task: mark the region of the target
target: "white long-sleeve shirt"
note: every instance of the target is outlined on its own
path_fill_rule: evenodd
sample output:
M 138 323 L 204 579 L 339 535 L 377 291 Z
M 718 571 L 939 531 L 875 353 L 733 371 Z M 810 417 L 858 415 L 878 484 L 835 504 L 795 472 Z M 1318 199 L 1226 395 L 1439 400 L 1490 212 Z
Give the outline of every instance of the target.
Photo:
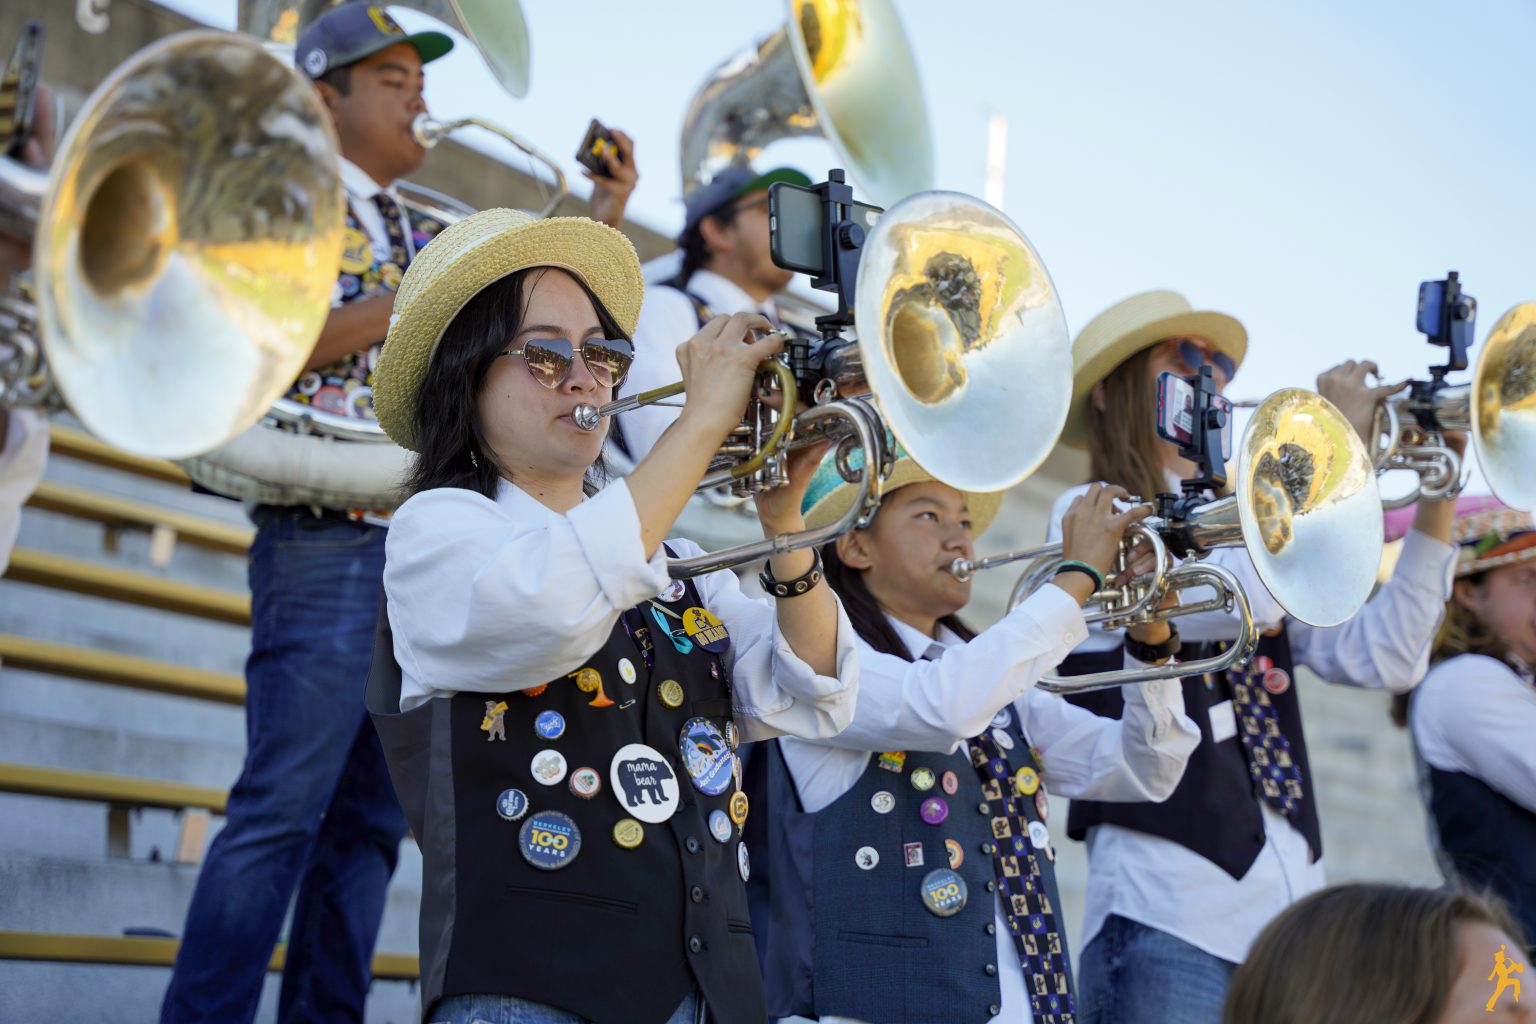
M 660 594 L 669 585 L 664 548 L 647 558 L 643 552 L 638 514 L 626 483 L 620 479 L 565 514 L 556 513 L 513 484 L 503 481 L 495 501 L 465 489 L 441 488 L 414 495 L 397 509 L 387 539 L 384 581 L 397 661 L 402 669 L 401 710 L 460 691 L 503 692 L 535 686 L 573 671 L 604 644 L 621 613 Z M 694 579 L 702 601 L 728 628 L 732 641 L 724 657 L 732 678 L 733 711 L 744 741 L 780 735 L 828 736 L 839 732 L 853 718 L 858 682 L 858 661 L 852 628 L 838 603 L 836 677 L 820 676 L 796 656 L 778 628 L 775 604 L 746 597 L 733 573 L 725 569 Z M 679 558 L 701 553 L 689 541 L 670 541 Z
M 1088 834 L 1089 868 L 1082 945 L 1090 943 L 1112 913 L 1169 933 L 1223 960 L 1241 963 L 1258 932 L 1281 910 L 1325 884 L 1322 859 L 1313 860 L 1307 841 L 1283 816 L 1258 799 L 1267 841 L 1242 880 L 1174 841 L 1114 825 L 1096 825 Z M 1294 660 L 1327 681 L 1364 688 L 1407 691 L 1424 675 L 1437 626 L 1451 587 L 1456 549 L 1412 530 L 1406 539 L 1393 576 L 1354 618 L 1336 627 L 1320 628 L 1289 619 L 1287 628 Z M 1257 627 L 1264 630 L 1286 620 L 1243 548 L 1222 548 L 1208 557 L 1233 572 L 1247 592 Z M 1235 621 L 1224 611 L 1180 617 L 1176 622 L 1185 641 L 1229 639 L 1236 635 Z M 1063 494 L 1053 508 L 1047 539 L 1060 540 L 1061 520 L 1071 500 L 1088 489 L 1085 484 Z M 1123 642 L 1119 634 L 1093 629 L 1083 650 L 1103 650 Z M 1231 727 L 1212 729 L 1219 742 L 1241 743 Z
M 1463 773 L 1475 777 L 1519 805 L 1536 814 L 1536 758 L 1531 755 L 1532 736 L 1536 736 L 1536 686 L 1506 664 L 1489 656 L 1466 654 L 1438 663 L 1420 684 L 1411 705 L 1411 730 L 1419 754 L 1428 765 L 1443 771 Z
M 852 789 L 868 766 L 870 752 L 895 749 L 952 752 L 988 726 L 998 710 L 1011 705 L 1031 743 L 1040 751 L 1044 785 L 1068 796 L 1110 800 L 1164 800 L 1176 789 L 1189 755 L 1199 742 L 1198 728 L 1184 713 L 1182 691 L 1176 679 L 1125 689 L 1126 711 L 1123 720 L 1102 718 L 1033 687 L 1040 677 L 1052 669 L 1085 634 L 1082 610 L 1059 587 L 1046 586 L 968 644 L 942 626 L 935 641 L 899 620 L 888 619 L 914 659 L 920 658 L 935 644 L 945 652 L 938 659 L 910 661 L 874 650 L 860 638 L 860 702 L 852 723 L 839 735 L 822 740 L 780 739 L 780 745 L 805 811 L 820 811 Z M 1032 1017 L 1023 974 L 999 897 L 995 908 L 1002 1020 L 1028 1022 Z M 844 1017 L 822 1017 L 823 1024 L 857 1024 Z
M 27 409 L 11 409 L 4 446 L 0 451 L 0 575 L 6 571 L 19 531 L 21 510 L 42 478 L 49 450 L 48 424 L 37 412 Z

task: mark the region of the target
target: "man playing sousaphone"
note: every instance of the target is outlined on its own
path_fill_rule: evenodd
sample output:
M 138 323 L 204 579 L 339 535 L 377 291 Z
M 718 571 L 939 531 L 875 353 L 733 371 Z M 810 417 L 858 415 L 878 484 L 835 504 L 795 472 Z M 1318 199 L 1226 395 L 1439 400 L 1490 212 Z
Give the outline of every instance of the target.
M 162 1013 L 163 1021 L 248 1021 L 254 1016 L 268 962 L 296 889 L 278 1019 L 361 1019 L 386 889 L 406 827 L 362 700 L 381 592 L 386 529 L 344 509 L 292 504 L 260 504 L 252 512 L 258 530 L 251 550 L 252 652 L 246 667 L 248 748 L 242 774 L 229 795 L 226 826 L 213 843 L 194 895 Z M 449 53 L 453 41 L 441 32 L 406 33 L 378 6 L 350 4 L 330 10 L 301 33 L 294 57 L 332 115 L 341 148 L 340 168 L 347 195 L 346 241 L 330 316 L 291 398 L 335 414 L 372 421 L 372 375 L 393 311 L 395 291 L 408 264 L 443 225 L 406 210 L 393 183 L 420 168 L 427 153 L 412 134 L 412 119 L 425 111 L 423 65 Z M 636 180 L 629 139 L 616 133 L 621 145 L 609 179 L 594 179 L 593 215 L 617 225 Z

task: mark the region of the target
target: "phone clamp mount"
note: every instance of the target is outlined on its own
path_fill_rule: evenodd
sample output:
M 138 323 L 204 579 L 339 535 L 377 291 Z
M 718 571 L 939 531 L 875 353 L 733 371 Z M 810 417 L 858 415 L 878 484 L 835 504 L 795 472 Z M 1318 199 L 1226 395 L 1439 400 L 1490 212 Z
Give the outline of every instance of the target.
M 1178 533 L 1180 525 L 1188 522 L 1195 509 L 1209 501 L 1208 492 L 1222 490 L 1227 480 L 1223 439 L 1230 422 L 1231 411 L 1215 401 L 1219 397 L 1214 384 L 1211 365 L 1202 365 L 1198 374 L 1183 379 L 1192 387 L 1193 401 L 1189 442 L 1178 445 L 1181 456 L 1195 465 L 1195 474 L 1181 482 L 1181 494 L 1163 492 L 1155 495 L 1156 515 Z
M 1468 369 L 1468 349 L 1472 346 L 1476 314 L 1476 299 L 1463 292 L 1457 271 L 1451 270 L 1445 279 L 1422 282 L 1419 289 L 1417 327 L 1429 343 L 1448 349 L 1445 364 L 1430 367 L 1430 379 L 1409 381 L 1408 409 L 1414 416 L 1420 429 L 1426 433 L 1437 433 L 1445 429 L 1439 415 L 1443 392 L 1452 387 L 1444 381 L 1447 373 Z

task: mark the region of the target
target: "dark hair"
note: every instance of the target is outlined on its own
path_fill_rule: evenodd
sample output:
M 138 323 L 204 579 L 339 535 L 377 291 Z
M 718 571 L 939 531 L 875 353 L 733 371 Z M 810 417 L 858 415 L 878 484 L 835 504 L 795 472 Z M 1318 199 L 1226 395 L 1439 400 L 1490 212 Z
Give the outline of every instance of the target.
M 912 661 L 912 656 L 866 584 L 863 571 L 850 568 L 837 555 L 835 542 L 824 545 L 821 549 L 824 573 L 827 583 L 839 597 L 854 629 L 862 639 L 877 651 Z M 942 616 L 938 621 L 966 642 L 976 635 L 956 614 Z
M 498 464 L 480 425 L 477 397 L 489 370 L 520 329 L 525 289 L 533 287 L 548 267 L 539 266 L 518 271 L 483 288 L 447 323 L 418 392 L 414 423 L 418 452 L 403 491 L 408 496 L 433 488 L 451 487 L 469 489 L 494 500 L 501 478 L 511 479 L 511 472 Z M 606 338 L 629 338 L 586 284 L 573 276 L 593 305 Z M 604 481 L 606 474 L 601 456 L 588 473 L 586 489 L 590 495 Z
M 1232 978 L 1223 1011 L 1223 1024 L 1434 1024 L 1443 1013 L 1461 963 L 1460 925 L 1485 923 L 1507 933 L 1521 953 L 1522 933 L 1498 898 L 1451 889 L 1432 889 L 1386 884 L 1340 885 L 1312 894 L 1283 911 L 1263 930 Z
M 342 96 L 350 96 L 350 84 L 352 65 L 348 64 L 329 69 L 313 81 L 326 83 Z
M 683 261 L 677 274 L 665 283 L 680 290 L 685 290 L 692 276 L 709 262 L 711 255 L 700 228 L 704 219 L 713 219 L 722 228 L 730 226 L 736 220 L 738 209 L 733 201 L 701 217 L 699 223 L 679 239 L 679 246 L 683 252 Z

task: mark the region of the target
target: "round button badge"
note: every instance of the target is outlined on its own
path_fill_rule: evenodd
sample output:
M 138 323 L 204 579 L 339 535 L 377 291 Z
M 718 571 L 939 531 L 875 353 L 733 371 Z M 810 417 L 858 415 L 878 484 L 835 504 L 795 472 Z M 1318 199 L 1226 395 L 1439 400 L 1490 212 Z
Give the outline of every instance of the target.
M 644 836 L 643 827 L 639 821 L 626 817 L 619 820 L 614 826 L 612 832 L 615 843 L 625 849 L 634 849 L 641 845 Z
M 1010 751 L 1014 749 L 1016 744 L 1012 736 L 1003 728 L 994 728 L 991 733 L 992 737 L 1001 749 Z
M 527 813 L 529 804 L 526 794 L 519 789 L 510 788 L 503 791 L 498 798 L 496 806 L 498 814 L 504 819 L 510 821 L 518 821 Z
M 618 672 L 622 681 L 627 684 L 635 684 L 637 677 L 636 670 L 631 660 L 627 658 L 622 658 L 618 663 Z
M 531 764 L 531 772 L 538 783 L 548 786 L 552 786 L 562 781 L 566 777 L 567 763 L 565 758 L 558 750 L 548 749 L 536 753 Z
M 1035 802 L 1037 811 L 1042 821 L 1048 819 L 1049 815 L 1049 804 L 1046 793 L 1043 788 L 1035 794 Z
M 610 779 L 614 795 L 629 814 L 643 822 L 660 823 L 669 819 L 676 811 L 680 801 L 679 783 L 676 774 L 663 756 L 653 748 L 644 744 L 632 743 L 621 747 L 610 764 Z
M 1032 846 L 1037 849 L 1043 849 L 1049 841 L 1049 831 L 1045 824 L 1039 821 L 1031 821 L 1028 827 L 1030 841 Z
M 869 846 L 864 846 L 857 850 L 854 857 L 856 865 L 863 870 L 871 870 L 877 866 L 880 858 L 877 850 Z
M 663 590 L 659 596 L 663 602 L 672 603 L 682 599 L 686 591 L 686 587 L 684 581 L 680 579 L 674 579 Z
M 1020 794 L 1027 796 L 1033 795 L 1039 788 L 1039 776 L 1035 770 L 1027 766 L 1019 768 L 1015 774 L 1015 784 Z
M 920 810 L 920 815 L 923 821 L 930 825 L 938 825 L 945 821 L 950 813 L 946 801 L 939 797 L 935 796 L 923 800 Z
M 1271 694 L 1278 695 L 1285 693 L 1291 685 L 1291 678 L 1284 668 L 1271 668 L 1262 675 L 1262 684 L 1265 690 Z
M 991 723 L 994 727 L 1005 728 L 1012 723 L 1012 714 L 1010 709 L 1005 706 L 998 711 L 993 717 Z
M 732 823 L 726 813 L 719 809 L 711 811 L 708 820 L 708 825 L 712 836 L 718 843 L 725 844 L 731 840 L 734 830 Z
M 936 916 L 947 918 L 959 913 L 967 903 L 968 893 L 965 881 L 953 868 L 938 868 L 924 876 L 920 884 L 920 894 L 925 907 Z
M 679 743 L 684 769 L 695 787 L 706 795 L 717 796 L 725 792 L 732 784 L 734 759 L 725 735 L 715 724 L 706 718 L 696 717 L 687 720 L 682 726 Z
M 542 811 L 528 818 L 519 832 L 519 846 L 524 859 L 533 866 L 542 870 L 557 870 L 570 864 L 580 851 L 581 833 L 572 818 L 560 812 Z
M 943 791 L 949 795 L 953 795 L 958 791 L 959 785 L 958 778 L 955 772 L 951 771 L 947 771 L 942 774 L 940 785 Z
M 891 792 L 882 790 L 875 793 L 871 798 L 871 806 L 876 813 L 887 814 L 895 808 L 895 797 Z
M 918 791 L 925 792 L 932 789 L 935 783 L 935 774 L 930 768 L 924 767 L 914 768 L 910 776 L 911 785 Z
M 554 740 L 562 736 L 566 728 L 565 718 L 558 711 L 546 710 L 539 713 L 535 720 L 535 731 L 541 737 L 547 740 Z
M 657 688 L 657 697 L 665 706 L 676 709 L 682 705 L 684 698 L 683 686 L 675 680 L 669 679 L 661 682 Z
M 596 769 L 589 767 L 581 767 L 572 772 L 570 776 L 569 787 L 572 793 L 581 799 L 591 799 L 599 793 L 602 787 L 602 781 L 600 773 Z
M 749 880 L 750 874 L 750 867 L 748 851 L 745 843 L 738 843 L 737 852 L 738 869 L 741 879 L 745 882 Z
M 702 607 L 695 606 L 687 609 L 683 615 L 683 628 L 689 639 L 710 653 L 721 654 L 729 648 L 730 643 L 728 630 L 715 615 Z
M 749 800 L 745 792 L 737 791 L 731 795 L 728 806 L 730 819 L 738 826 L 742 826 L 747 818 L 749 810 Z

